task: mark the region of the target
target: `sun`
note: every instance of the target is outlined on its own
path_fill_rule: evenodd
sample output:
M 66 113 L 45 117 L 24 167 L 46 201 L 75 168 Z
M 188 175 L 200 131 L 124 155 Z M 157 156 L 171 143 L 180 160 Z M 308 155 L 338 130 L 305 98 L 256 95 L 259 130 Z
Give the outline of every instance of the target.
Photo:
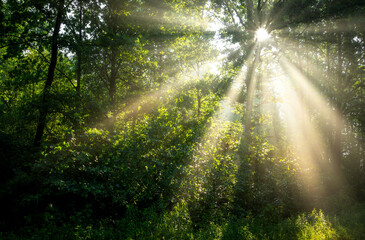
M 257 29 L 255 35 L 258 42 L 262 42 L 268 40 L 270 38 L 270 34 L 268 33 L 266 29 L 262 28 L 258 28 L 260 29 Z

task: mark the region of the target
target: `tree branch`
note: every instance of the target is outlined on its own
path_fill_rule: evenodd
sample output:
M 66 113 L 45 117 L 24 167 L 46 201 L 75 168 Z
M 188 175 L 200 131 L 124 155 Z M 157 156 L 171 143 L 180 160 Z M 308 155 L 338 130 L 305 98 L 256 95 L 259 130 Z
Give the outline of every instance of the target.
M 68 80 L 69 80 L 69 81 L 74 88 L 76 89 L 76 87 L 73 83 L 71 78 L 68 76 L 62 71 L 58 68 L 56 67 L 55 69 Z M 36 48 L 32 48 L 34 49 L 38 52 L 45 61 L 47 61 L 47 63 L 51 63 L 50 62 L 46 57 L 47 56 L 43 56 L 45 55 L 37 49 Z M 30 47 L 32 47 L 31 45 Z
M 228 11 L 228 12 L 230 15 L 232 19 L 233 24 L 235 24 L 235 20 L 232 12 L 230 7 L 229 6 L 228 2 L 227 1 L 227 0 L 224 1 L 224 2 Z

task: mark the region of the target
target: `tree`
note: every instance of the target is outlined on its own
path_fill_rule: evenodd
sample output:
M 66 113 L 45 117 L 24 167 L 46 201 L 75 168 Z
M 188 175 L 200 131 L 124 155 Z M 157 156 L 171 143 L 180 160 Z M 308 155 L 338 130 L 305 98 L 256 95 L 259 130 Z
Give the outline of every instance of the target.
M 47 78 L 45 83 L 43 92 L 42 103 L 41 107 L 39 111 L 39 118 L 36 132 L 34 140 L 34 146 L 39 147 L 44 133 L 44 129 L 46 124 L 46 120 L 48 112 L 48 106 L 47 106 L 49 95 L 50 89 L 52 85 L 54 79 L 54 75 L 57 62 L 58 54 L 58 42 L 61 24 L 63 19 L 65 4 L 65 0 L 59 0 L 57 8 L 57 15 L 55 20 L 55 24 L 52 36 L 51 45 L 51 60 L 49 65 Z

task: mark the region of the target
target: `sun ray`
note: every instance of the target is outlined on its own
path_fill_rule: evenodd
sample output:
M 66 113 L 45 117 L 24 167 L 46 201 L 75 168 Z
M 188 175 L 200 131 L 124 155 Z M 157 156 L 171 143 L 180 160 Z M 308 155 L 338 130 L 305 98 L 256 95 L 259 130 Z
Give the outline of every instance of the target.
M 321 161 L 314 161 L 323 173 L 324 172 L 330 176 L 333 181 L 328 187 L 332 187 L 337 186 L 339 190 L 345 183 L 343 176 L 337 166 L 333 161 L 333 155 L 334 153 L 332 149 L 326 147 L 325 141 L 326 137 L 317 130 L 319 126 L 314 126 L 312 121 L 310 120 L 303 121 L 302 117 L 299 117 L 301 124 L 295 125 L 299 123 L 293 122 L 291 126 L 292 131 L 301 131 L 303 137 L 300 137 L 293 140 L 300 148 L 299 156 L 313 156 L 308 159 L 321 159 Z M 281 61 L 283 69 L 287 70 L 288 75 L 292 80 L 293 89 L 300 89 L 301 92 L 305 92 L 306 94 L 305 98 L 307 102 L 300 99 L 295 99 L 295 94 L 299 96 L 298 92 L 291 95 L 292 102 L 298 102 L 296 106 L 291 109 L 297 116 L 304 115 L 309 115 L 309 109 L 315 109 L 320 114 L 318 121 L 321 122 L 331 122 L 328 126 L 329 131 L 339 131 L 339 122 L 343 122 L 343 117 L 337 112 L 330 108 L 326 101 L 318 94 L 317 90 L 310 85 L 305 77 L 291 64 L 286 60 Z M 308 153 L 302 149 L 312 149 L 313 153 Z
M 325 34 L 334 33 L 344 33 L 357 32 L 362 29 L 365 22 L 365 17 L 355 16 L 354 17 L 334 19 L 330 19 L 324 20 L 318 22 L 302 25 L 297 26 L 293 28 L 287 29 L 282 29 L 280 32 L 288 34 L 289 32 L 297 37 L 301 35 L 317 36 Z
M 115 123 L 124 124 L 125 121 L 129 121 L 131 120 L 135 121 L 138 117 L 149 113 L 165 102 L 169 101 L 181 91 L 190 87 L 195 86 L 202 77 L 202 74 L 216 74 L 210 70 L 209 62 L 205 62 L 200 68 L 200 74 L 196 73 L 196 71 L 191 67 L 184 70 L 180 75 L 170 79 L 165 83 L 156 88 L 149 92 L 143 94 L 139 94 L 135 96 L 131 96 L 129 99 L 125 100 L 123 105 L 109 114 L 107 119 L 103 122 L 99 123 L 101 125 L 99 126 L 113 124 Z
M 333 126 L 338 125 L 338 122 L 344 121 L 348 123 L 348 121 L 336 108 L 331 101 L 320 96 L 318 90 L 315 90 L 315 86 L 313 84 L 319 84 L 319 82 L 327 82 L 332 80 L 330 79 L 337 79 L 339 76 L 333 73 L 327 69 L 319 69 L 318 64 L 312 63 L 310 59 L 308 59 L 306 55 L 302 57 L 307 60 L 305 63 L 311 71 L 311 76 L 313 77 L 314 81 L 311 85 L 310 81 L 300 81 L 300 87 L 304 89 L 303 91 L 306 92 L 306 100 L 316 99 L 307 103 L 309 108 L 315 109 L 321 106 L 325 106 L 326 107 L 321 107 L 320 111 L 322 115 L 327 116 L 329 122 L 329 126 Z M 305 76 L 298 68 L 299 67 L 291 63 L 292 67 L 291 70 L 296 72 L 292 74 L 298 74 L 298 71 L 300 71 L 301 79 Z M 286 60 L 287 61 L 292 62 L 291 60 L 293 55 L 288 54 Z
M 206 130 L 194 150 L 189 168 L 193 178 L 196 178 L 192 184 L 189 179 L 185 179 L 188 183 L 189 187 L 186 189 L 181 189 L 181 191 L 191 191 L 195 194 L 200 194 L 203 190 L 201 185 L 204 180 L 199 177 L 200 171 L 204 171 L 203 166 L 208 167 L 207 162 L 210 157 L 208 148 L 215 148 L 219 140 L 218 136 L 222 135 L 227 129 L 227 123 L 234 121 L 233 104 L 235 104 L 243 90 L 245 78 L 247 78 L 248 71 L 248 67 L 251 63 L 254 57 L 256 47 L 256 43 L 249 54 L 245 63 L 237 73 L 229 87 L 225 95 L 219 103 L 217 108 L 214 114 L 206 125 Z
M 312 84 L 298 67 L 292 63 L 289 59 L 294 58 L 294 54 L 286 54 L 280 57 L 280 65 L 283 72 L 277 78 L 276 89 L 279 85 L 281 89 L 278 93 L 285 101 L 280 110 L 287 122 L 287 135 L 296 148 L 297 155 L 301 161 L 302 169 L 308 169 L 307 173 L 303 172 L 300 181 L 306 184 L 308 191 L 306 195 L 309 196 L 315 191 L 317 196 L 325 196 L 327 190 L 321 182 L 320 174 L 327 174 L 336 179 L 333 183 L 339 186 L 344 184 L 344 179 L 331 162 L 331 149 L 326 145 L 327 137 L 323 133 L 318 131 L 319 125 L 315 124 L 309 117 L 315 111 L 319 113 L 319 122 L 326 122 L 330 132 L 334 130 L 344 119 L 342 115 L 332 107 L 328 100 L 324 98 Z M 315 75 L 323 76 L 323 70 L 318 68 L 314 63 L 310 63 L 309 59 L 306 59 L 312 72 L 315 71 Z M 289 51 L 282 45 L 276 45 L 284 53 Z M 295 50 L 298 55 L 303 53 Z
M 194 9 L 190 9 L 189 14 L 179 10 L 179 6 L 171 3 L 168 7 L 172 9 L 166 10 L 169 8 L 158 8 L 151 5 L 146 8 L 148 12 L 133 12 L 126 15 L 131 22 L 139 22 L 146 29 L 154 30 L 158 29 L 163 31 L 167 28 L 171 28 L 175 29 L 178 27 L 188 28 L 194 31 L 207 30 L 211 24 L 211 21 L 207 15 L 200 14 L 197 10 L 194 15 Z M 215 31 L 214 29 L 209 29 L 208 32 Z M 127 14 L 123 12 L 122 12 L 121 14 Z

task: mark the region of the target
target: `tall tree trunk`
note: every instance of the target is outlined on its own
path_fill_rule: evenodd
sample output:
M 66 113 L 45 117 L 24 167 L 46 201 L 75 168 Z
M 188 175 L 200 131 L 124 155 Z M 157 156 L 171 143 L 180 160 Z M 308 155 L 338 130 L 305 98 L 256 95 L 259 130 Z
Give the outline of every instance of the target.
M 330 59 L 330 46 L 328 41 L 327 39 L 326 47 L 326 51 L 327 67 L 327 74 L 329 78 L 330 75 L 331 64 Z
M 39 110 L 40 113 L 33 145 L 36 147 L 39 147 L 44 133 L 44 129 L 46 125 L 46 120 L 48 112 L 48 101 L 50 89 L 54 79 L 54 74 L 57 62 L 58 50 L 58 40 L 63 14 L 64 8 L 64 4 L 65 0 L 60 0 L 57 11 L 57 15 L 54 29 L 52 37 L 51 54 L 51 59 L 48 71 L 48 73 L 43 92 L 42 103 Z
M 80 50 L 78 50 L 77 55 L 77 80 L 76 91 L 78 95 L 80 95 L 81 83 L 81 77 L 82 71 L 81 67 L 82 55 Z
M 251 142 L 251 137 L 252 129 L 251 131 L 252 126 L 251 121 L 252 123 L 252 117 L 253 103 L 256 86 L 256 75 L 255 71 L 259 63 L 260 55 L 261 51 L 261 47 L 259 46 L 256 50 L 255 57 L 251 65 L 249 66 L 246 78 L 247 93 L 246 100 L 246 109 L 245 114 L 246 114 L 244 123 L 245 127 L 245 138 L 248 144 Z
M 198 120 L 200 118 L 201 110 L 201 105 L 202 101 L 200 100 L 202 100 L 201 91 L 199 90 L 197 90 L 197 116 Z
M 306 110 L 310 110 L 309 109 L 306 105 L 305 100 L 305 96 L 304 91 L 300 86 L 296 85 L 296 90 L 298 94 L 298 97 L 299 103 L 302 109 L 301 108 L 299 119 L 298 118 L 300 128 L 299 131 L 301 131 L 300 135 L 305 134 L 306 125 L 307 127 L 308 123 L 305 121 L 307 121 Z M 298 42 L 297 48 L 298 47 L 297 53 L 298 59 L 299 68 L 303 75 L 305 74 L 304 69 L 302 58 L 300 53 L 299 50 L 300 43 Z M 307 74 L 309 74 L 308 71 Z
M 252 144 L 252 119 L 253 105 L 257 83 L 257 79 L 255 71 L 259 63 L 260 59 L 261 47 L 259 46 L 256 50 L 255 57 L 250 67 L 249 67 L 246 79 L 247 92 L 246 101 L 246 106 L 244 126 L 245 127 L 244 142 L 242 142 L 246 145 L 242 147 L 244 151 L 243 155 L 249 159 L 251 159 L 252 167 L 253 167 L 254 175 L 253 177 L 255 188 L 259 180 L 262 173 L 261 165 L 259 161 L 258 155 L 254 153 L 250 147 Z
M 341 167 L 342 147 L 342 133 L 343 125 L 342 118 L 338 117 L 338 119 L 336 119 L 336 123 L 334 127 L 335 130 L 334 135 L 334 139 L 332 151 L 333 159 L 333 163 L 336 171 L 340 171 Z M 343 79 L 342 72 L 343 58 L 342 39 L 342 35 L 340 32 L 338 35 L 338 70 L 337 68 L 338 75 L 337 90 L 336 109 L 339 114 L 342 110 L 342 104 L 341 99 L 343 96 Z
M 254 28 L 254 19 L 253 12 L 254 14 L 253 7 L 253 1 L 251 0 L 246 0 L 246 4 L 247 18 L 247 24 L 248 30 L 253 30 Z
M 77 50 L 77 81 L 76 90 L 78 94 L 79 95 L 80 95 L 81 83 L 81 79 L 82 71 L 81 67 L 82 59 L 82 21 L 82 0 L 79 0 L 79 36 Z
M 253 100 L 256 87 L 256 75 L 255 71 L 257 67 L 260 60 L 260 55 L 261 49 L 259 46 L 255 51 L 255 57 L 250 64 L 249 62 L 245 83 L 246 81 L 246 97 L 245 102 L 246 108 L 244 114 L 244 133 L 241 139 L 240 147 L 240 151 L 241 159 L 237 173 L 237 181 L 235 195 L 235 207 L 239 207 L 237 210 L 246 208 L 250 209 L 255 206 L 256 203 L 254 203 L 250 200 L 251 196 L 247 195 L 250 190 L 247 191 L 247 183 L 252 181 L 247 178 L 247 172 L 251 171 L 254 173 L 253 180 L 254 187 L 257 187 L 258 180 L 260 177 L 261 172 L 259 160 L 255 155 L 250 146 L 252 143 L 252 122 Z
M 116 84 L 117 80 L 117 75 L 118 71 L 117 66 L 118 59 L 117 59 L 119 55 L 118 52 L 118 47 L 112 47 L 111 51 L 111 70 L 109 80 L 109 91 L 110 101 L 112 105 L 115 103 Z
M 197 117 L 199 120 L 200 116 L 202 99 L 202 94 L 200 89 L 198 87 L 196 88 L 197 94 Z M 200 79 L 200 65 L 201 64 L 197 63 L 197 78 Z

